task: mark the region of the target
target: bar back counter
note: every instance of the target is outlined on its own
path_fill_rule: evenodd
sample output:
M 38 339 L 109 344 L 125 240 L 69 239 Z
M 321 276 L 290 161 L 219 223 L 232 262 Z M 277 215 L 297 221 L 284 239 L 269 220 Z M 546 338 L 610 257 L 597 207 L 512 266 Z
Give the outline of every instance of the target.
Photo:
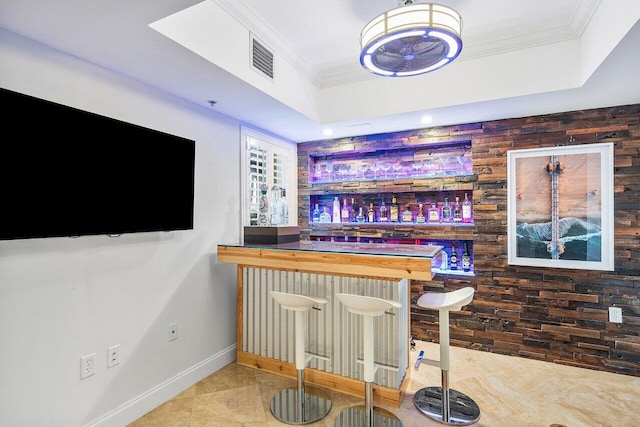
M 309 357 L 305 378 L 308 383 L 363 398 L 363 356 L 360 317 L 352 315 L 334 296 L 339 293 L 366 295 L 401 302 L 400 309 L 388 311 L 376 320 L 375 362 L 378 367 L 374 381 L 374 397 L 377 401 L 399 405 L 402 397 L 403 384 L 409 362 L 410 322 L 409 280 L 432 280 L 432 264 L 438 265 L 442 247 L 426 245 L 340 243 L 311 241 L 301 241 L 281 244 L 243 244 L 218 246 L 218 262 L 238 264 L 237 303 L 237 363 L 243 365 L 295 378 L 293 314 L 282 308 L 269 297 L 270 290 L 319 296 L 329 299 L 329 303 L 309 311 L 306 326 L 306 351 Z

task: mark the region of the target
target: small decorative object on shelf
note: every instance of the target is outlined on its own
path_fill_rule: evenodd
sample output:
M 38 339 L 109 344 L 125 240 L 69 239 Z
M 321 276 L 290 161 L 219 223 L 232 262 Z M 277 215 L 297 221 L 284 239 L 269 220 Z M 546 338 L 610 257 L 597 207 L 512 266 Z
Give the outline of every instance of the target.
M 462 255 L 462 268 L 464 272 L 469 272 L 471 267 L 471 256 L 468 248 L 468 244 L 466 242 L 464 245 L 464 251 Z
M 416 223 L 425 223 L 426 221 L 426 219 L 423 212 L 423 204 L 421 203 L 419 203 L 418 208 L 418 212 L 416 216 Z
M 447 253 L 443 248 L 441 256 L 441 261 L 440 270 L 445 271 L 449 270 L 448 269 L 448 255 Z
M 341 222 L 346 223 L 350 222 L 350 211 L 347 206 L 347 199 L 346 196 L 343 200 L 343 206 L 341 212 Z
M 383 198 L 381 201 L 379 216 L 379 221 L 382 222 L 388 222 L 389 220 L 388 213 L 388 209 Z
M 428 219 L 429 223 L 439 223 L 440 221 L 440 213 L 437 207 L 437 206 L 436 202 L 431 202 L 431 206 L 428 210 Z
M 369 204 L 369 208 L 367 212 L 367 222 L 373 223 L 374 221 L 375 223 L 375 212 L 374 205 L 375 204 L 371 203 Z
M 259 206 L 258 226 L 267 226 L 271 225 L 270 220 L 269 203 L 267 194 L 268 192 L 268 188 L 267 184 L 260 184 L 260 194 L 261 192 Z
M 396 194 L 393 194 L 392 199 L 392 203 L 389 210 L 390 212 L 390 222 L 399 222 L 399 207 L 397 203 L 397 199 Z
M 465 223 L 471 223 L 472 221 L 472 204 L 468 197 L 468 193 L 465 193 L 465 196 L 462 207 L 462 222 Z
M 323 223 L 331 223 L 331 215 L 329 214 L 328 207 L 326 206 L 324 206 L 319 218 L 321 220 L 318 222 Z
M 448 198 L 444 198 L 445 201 L 441 211 L 441 221 L 446 223 L 451 222 L 451 213 L 452 215 L 451 207 L 449 203 Z
M 450 263 L 450 270 L 454 270 L 454 271 L 458 269 L 458 257 L 456 251 L 455 246 L 453 246 L 449 257 Z
M 332 214 L 333 222 L 335 223 L 340 223 L 341 221 L 340 204 L 338 196 L 334 197 Z
M 413 221 L 413 214 L 408 203 L 405 205 L 405 209 L 402 213 L 402 222 L 405 223 L 412 223 Z
M 453 211 L 453 221 L 454 223 L 458 223 L 462 222 L 462 208 L 460 204 L 459 197 L 456 196 L 455 200 L 456 199 Z

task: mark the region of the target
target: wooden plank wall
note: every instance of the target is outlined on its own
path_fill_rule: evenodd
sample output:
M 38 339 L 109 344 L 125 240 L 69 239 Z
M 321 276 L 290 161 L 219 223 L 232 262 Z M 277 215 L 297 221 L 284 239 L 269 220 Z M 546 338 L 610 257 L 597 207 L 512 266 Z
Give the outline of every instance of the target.
M 415 301 L 425 291 L 451 291 L 469 285 L 476 289 L 474 300 L 460 312 L 451 312 L 451 344 L 457 346 L 640 377 L 640 104 L 631 105 L 425 129 L 411 131 L 302 143 L 298 145 L 299 179 L 299 223 L 302 234 L 309 234 L 309 195 L 311 191 L 336 191 L 336 188 L 308 184 L 309 156 L 355 150 L 362 151 L 387 147 L 398 147 L 454 140 L 472 140 L 474 176 L 462 181 L 432 182 L 431 187 L 473 188 L 475 224 L 472 231 L 475 277 L 437 276 L 430 282 L 412 281 L 411 331 L 416 339 L 438 342 L 437 312 L 417 308 Z M 513 266 L 507 264 L 507 154 L 508 150 L 596 143 L 612 141 L 615 145 L 615 272 Z M 412 183 L 404 181 L 395 183 L 383 182 L 384 188 L 375 188 L 376 183 L 366 183 L 361 191 L 412 191 Z M 622 307 L 623 324 L 608 323 L 609 306 Z

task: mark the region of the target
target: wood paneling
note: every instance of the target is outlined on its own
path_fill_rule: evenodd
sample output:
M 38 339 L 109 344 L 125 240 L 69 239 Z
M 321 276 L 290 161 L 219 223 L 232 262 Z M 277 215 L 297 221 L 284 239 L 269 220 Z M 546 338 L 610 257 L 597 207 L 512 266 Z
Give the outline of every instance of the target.
M 474 171 L 473 177 L 457 180 L 383 182 L 384 190 L 368 183 L 366 191 L 414 191 L 414 186 L 431 189 L 460 187 L 473 190 L 475 223 L 461 238 L 473 239 L 475 277 L 437 276 L 431 281 L 412 281 L 411 298 L 414 303 L 423 292 L 450 291 L 465 286 L 474 286 L 477 292 L 472 303 L 459 312 L 451 312 L 451 343 L 458 346 L 598 370 L 640 376 L 640 104 L 623 106 L 492 121 L 377 135 L 302 143 L 298 145 L 299 185 L 299 223 L 303 236 L 309 234 L 308 205 L 310 190 L 319 190 L 308 183 L 309 156 L 321 153 L 337 153 L 351 150 L 370 151 L 389 146 L 404 147 L 457 140 L 471 140 Z M 615 272 L 511 266 L 507 262 L 507 192 L 506 155 L 508 150 L 597 143 L 614 142 L 615 228 Z M 437 313 L 419 308 L 414 304 L 412 308 L 412 334 L 418 339 L 438 341 Z M 608 323 L 609 306 L 622 307 L 623 324 Z

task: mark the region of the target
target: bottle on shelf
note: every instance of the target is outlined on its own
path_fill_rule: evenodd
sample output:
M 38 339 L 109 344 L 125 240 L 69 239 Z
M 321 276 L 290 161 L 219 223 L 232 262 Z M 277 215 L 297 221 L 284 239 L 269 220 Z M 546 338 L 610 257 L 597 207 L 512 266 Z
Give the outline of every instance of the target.
M 375 223 L 375 212 L 374 205 L 372 202 L 369 204 L 369 208 L 367 212 L 367 222 L 373 223 L 374 221 Z
M 471 268 L 471 256 L 468 248 L 468 244 L 466 242 L 464 245 L 464 250 L 462 254 L 461 265 L 462 263 L 462 268 L 464 272 L 469 272 Z
M 363 208 L 364 207 L 360 206 L 356 217 L 356 221 L 359 223 L 361 223 L 365 221 L 365 217 L 363 212 Z
M 453 246 L 449 258 L 450 270 L 457 270 L 458 268 L 458 257 L 457 255 L 455 246 Z
M 340 204 L 338 196 L 335 196 L 333 203 L 332 218 L 333 218 L 332 222 L 337 223 L 341 223 Z
M 402 213 L 402 222 L 407 223 L 412 223 L 413 221 L 413 214 L 408 203 L 405 205 L 405 209 Z
M 358 208 L 355 202 L 355 200 L 352 196 L 351 201 L 351 220 L 355 222 L 358 220 L 356 220 L 358 212 Z
M 319 222 L 320 222 L 320 217 L 321 213 L 319 207 L 319 206 L 316 202 L 314 209 L 312 213 L 312 222 L 316 223 Z
M 455 204 L 453 210 L 453 222 L 458 223 L 462 222 L 462 207 L 460 203 L 459 197 L 454 198 L 456 199 Z
M 471 223 L 472 221 L 472 203 L 469 199 L 467 193 L 465 193 L 465 197 L 462 206 L 462 222 L 465 223 Z
M 425 214 L 424 216 L 423 209 L 423 204 L 421 203 L 419 203 L 418 207 L 418 211 L 416 217 L 416 223 L 425 223 L 426 221 Z
M 441 211 L 441 221 L 446 223 L 451 222 L 451 207 L 448 201 L 448 198 L 444 198 L 445 201 Z
M 399 207 L 397 203 L 397 198 L 395 194 L 393 194 L 392 200 L 392 204 L 391 204 L 389 209 L 390 215 L 390 222 L 399 222 Z
M 321 220 L 318 222 L 323 223 L 331 223 L 331 213 L 330 215 L 328 206 L 323 206 L 323 209 L 321 213 L 319 219 Z
M 388 222 L 389 220 L 388 213 L 388 209 L 385 203 L 384 199 L 382 199 L 379 211 L 379 221 L 382 222 Z
M 431 206 L 428 210 L 428 222 L 431 223 L 439 223 L 440 221 L 440 213 L 437 207 L 437 206 L 436 202 L 431 202 Z
M 343 206 L 341 212 L 341 222 L 346 223 L 350 222 L 350 211 L 347 206 L 347 200 L 346 196 L 343 200 Z

